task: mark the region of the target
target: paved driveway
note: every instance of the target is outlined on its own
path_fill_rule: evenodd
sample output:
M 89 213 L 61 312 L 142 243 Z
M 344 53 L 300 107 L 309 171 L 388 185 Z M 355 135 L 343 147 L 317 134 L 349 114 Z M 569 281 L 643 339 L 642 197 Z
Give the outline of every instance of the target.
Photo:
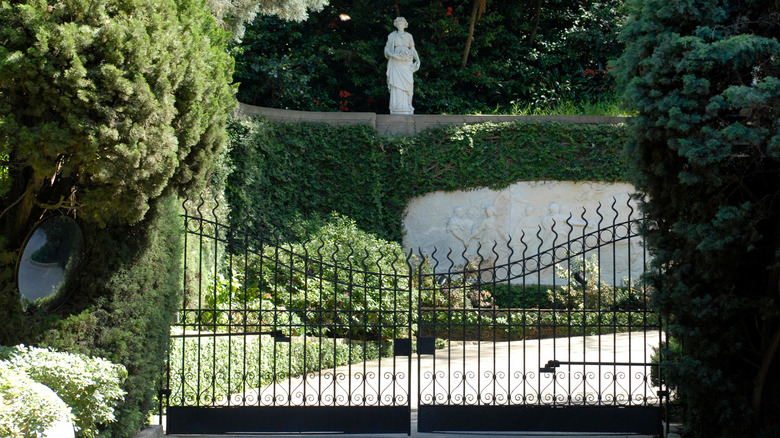
M 507 342 L 482 342 L 460 343 L 437 351 L 432 355 L 412 355 L 411 364 L 407 357 L 392 357 L 329 369 L 300 378 L 289 379 L 263 388 L 248 391 L 246 397 L 263 405 L 326 406 L 411 404 L 412 409 L 417 409 L 421 399 L 424 404 L 440 404 L 449 402 L 455 404 L 564 404 L 568 402 L 594 404 L 600 400 L 604 403 L 639 404 L 647 397 L 653 403 L 656 389 L 649 384 L 652 347 L 659 345 L 659 332 L 612 333 L 608 335 Z M 539 372 L 552 359 L 561 363 L 550 372 Z M 242 396 L 237 394 L 232 398 L 239 401 Z
M 650 386 L 650 364 L 653 347 L 660 343 L 658 331 L 612 334 L 608 335 L 507 342 L 485 342 L 455 343 L 430 355 L 387 358 L 323 370 L 301 378 L 296 378 L 231 396 L 231 401 L 223 400 L 216 405 L 239 404 L 241 400 L 251 400 L 252 404 L 286 406 L 410 405 L 412 410 L 412 436 L 422 438 L 569 437 L 612 438 L 625 436 L 650 438 L 640 435 L 591 433 L 525 432 L 451 432 L 417 433 L 417 410 L 421 398 L 424 405 L 446 403 L 487 405 L 526 404 L 576 404 L 640 404 L 646 396 L 650 404 L 655 404 L 655 388 Z M 356 438 L 376 437 L 393 438 L 407 435 L 386 434 L 382 435 L 349 435 Z M 551 360 L 560 361 L 559 365 L 548 372 L 539 371 Z M 332 438 L 333 434 L 307 434 L 307 438 Z M 274 433 L 255 436 L 300 436 L 296 434 Z

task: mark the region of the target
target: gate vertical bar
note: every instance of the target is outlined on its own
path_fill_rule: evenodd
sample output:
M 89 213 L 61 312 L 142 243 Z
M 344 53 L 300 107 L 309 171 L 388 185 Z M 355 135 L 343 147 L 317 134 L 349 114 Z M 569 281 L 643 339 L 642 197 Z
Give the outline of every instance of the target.
M 414 296 L 414 270 L 412 269 L 411 258 L 414 250 L 410 250 L 409 256 L 406 258 L 408 298 L 407 329 L 410 347 L 407 359 L 407 410 L 411 420 L 411 415 L 413 391 L 413 384 L 412 386 L 413 376 L 412 364 L 413 354 L 412 341 L 414 334 L 413 330 L 415 313 L 413 308 Z M 419 303 L 422 286 L 421 278 L 422 268 L 418 266 L 417 272 L 418 274 L 418 285 L 417 289 L 418 311 L 420 308 Z M 421 362 L 418 350 L 417 360 L 418 366 L 418 389 L 422 387 L 422 383 L 419 379 L 419 365 Z M 411 423 L 406 434 L 411 436 Z M 420 402 L 420 393 L 417 396 L 418 407 Z M 422 320 L 418 318 L 418 329 Z M 395 406 L 395 398 L 393 403 Z

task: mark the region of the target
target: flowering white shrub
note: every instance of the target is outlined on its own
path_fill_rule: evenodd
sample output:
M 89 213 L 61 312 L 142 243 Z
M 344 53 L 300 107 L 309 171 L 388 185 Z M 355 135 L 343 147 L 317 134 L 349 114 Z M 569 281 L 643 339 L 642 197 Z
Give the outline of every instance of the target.
M 114 408 L 124 397 L 125 391 L 120 386 L 127 376 L 127 372 L 123 366 L 114 364 L 106 360 L 77 354 L 58 352 L 45 349 L 21 345 L 14 347 L 0 347 L 0 364 L 18 374 L 45 385 L 52 389 L 70 408 L 74 417 L 75 428 L 79 437 L 95 437 L 98 433 L 99 425 L 115 421 Z
M 34 381 L 23 371 L 17 369 L 8 362 L 0 361 L 0 437 L 33 437 L 42 436 L 45 431 L 55 424 L 62 421 L 73 421 L 74 418 L 70 408 L 60 400 L 46 396 L 34 387 L 39 384 Z

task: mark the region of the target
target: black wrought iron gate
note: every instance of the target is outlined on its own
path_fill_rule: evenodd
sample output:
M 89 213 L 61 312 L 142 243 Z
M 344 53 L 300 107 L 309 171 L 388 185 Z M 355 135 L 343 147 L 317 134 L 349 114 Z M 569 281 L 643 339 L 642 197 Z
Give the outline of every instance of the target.
M 185 277 L 181 308 L 171 335 L 171 347 L 162 390 L 168 434 L 278 432 L 410 433 L 412 409 L 418 412 L 418 431 L 571 431 L 659 433 L 664 390 L 654 350 L 663 340 L 659 318 L 646 305 L 651 291 L 639 279 L 648 259 L 632 217 L 619 220 L 618 210 L 596 211 L 598 221 L 568 217 L 529 236 L 443 253 L 404 253 L 399 247 L 376 241 L 348 241 L 343 229 L 318 233 L 315 240 L 289 234 L 260 239 L 219 220 L 218 205 L 207 211 L 202 201 L 196 208 L 185 202 Z
M 431 255 L 429 272 L 419 272 L 419 384 L 418 431 L 530 431 L 660 433 L 663 391 L 655 352 L 663 337 L 659 317 L 648 308 L 650 290 L 641 280 L 648 256 L 637 230 L 639 222 L 629 216 L 634 210 L 628 205 L 629 217 L 621 219 L 614 203 L 610 209 L 597 209 L 595 223 L 583 212 L 580 218 L 569 217 L 533 235 L 520 235 L 516 241 L 506 240 L 503 250 L 493 241 L 490 246 Z M 449 340 L 442 349 L 432 348 L 435 339 Z

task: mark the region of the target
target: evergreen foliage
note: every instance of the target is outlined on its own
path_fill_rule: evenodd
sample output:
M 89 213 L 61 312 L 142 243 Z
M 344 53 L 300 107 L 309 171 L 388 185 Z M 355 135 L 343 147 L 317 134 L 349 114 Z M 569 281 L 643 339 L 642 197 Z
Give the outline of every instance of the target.
M 234 119 L 230 124 L 232 174 L 228 177 L 227 196 L 231 205 L 234 225 L 242 223 L 258 232 L 292 223 L 301 215 L 311 217 L 337 212 L 354 219 L 360 228 L 387 240 L 401 241 L 403 215 L 410 199 L 438 190 L 449 191 L 483 187 L 500 190 L 516 182 L 533 180 L 606 181 L 624 180 L 625 167 L 620 156 L 625 140 L 625 125 L 585 125 L 566 123 L 528 123 L 488 124 L 436 128 L 411 137 L 393 137 L 380 135 L 369 125 L 335 126 L 310 123 L 270 123 L 263 119 L 247 120 Z
M 13 269 L 4 269 L 0 282 L 0 333 L 0 345 L 30 344 L 53 347 L 57 350 L 102 357 L 127 368 L 128 377 L 123 386 L 127 394 L 116 410 L 116 422 L 109 425 L 114 437 L 130 436 L 147 421 L 149 412 L 153 408 L 161 371 L 167 352 L 169 327 L 181 296 L 182 233 L 178 207 L 172 197 L 154 204 L 146 219 L 134 226 L 116 225 L 102 229 L 93 224 L 84 224 L 86 254 L 70 299 L 56 314 L 22 313 L 13 282 Z
M 155 203 L 145 219 L 137 225 L 111 226 L 102 229 L 93 224 L 84 224 L 86 254 L 69 301 L 54 314 L 22 313 L 11 269 L 3 269 L 0 279 L 0 328 L 0 345 L 28 344 L 53 347 L 57 350 L 102 357 L 125 367 L 129 375 L 122 386 L 128 394 L 116 410 L 116 422 L 109 425 L 113 436 L 122 437 L 130 435 L 146 423 L 157 392 L 160 375 L 167 352 L 169 328 L 181 297 L 182 259 L 182 236 L 180 211 L 173 197 Z
M 668 352 L 664 371 L 670 385 L 675 387 L 688 415 L 684 420 L 692 436 L 776 436 L 780 431 L 780 282 L 780 152 L 780 8 L 775 0 L 696 2 L 681 0 L 632 0 L 626 4 L 630 17 L 622 36 L 627 49 L 616 65 L 625 103 L 638 112 L 626 150 L 635 186 L 648 197 L 643 209 L 650 223 L 645 231 L 655 257 L 655 306 L 668 317 L 670 333 L 682 344 L 681 353 Z
M 122 0 L 83 0 L 52 4 L 33 0 L 0 3 L 0 152 L 9 180 L 0 196 L 8 211 L 4 211 L 5 233 L 16 245 L 44 210 L 77 206 L 81 218 L 102 225 L 140 222 L 153 200 L 166 191 L 181 192 L 202 187 L 211 163 L 225 145 L 224 124 L 233 103 L 231 81 L 233 61 L 225 50 L 228 37 L 200 0 L 137 2 Z
M 101 230 L 94 226 L 86 230 L 87 246 L 86 263 L 74 289 L 73 296 L 58 313 L 63 316 L 49 317 L 42 321 L 24 320 L 28 324 L 40 324 L 37 343 L 60 350 L 102 357 L 126 367 L 128 375 L 123 387 L 128 394 L 116 413 L 116 422 L 109 425 L 113 436 L 122 437 L 131 435 L 147 421 L 149 412 L 155 407 L 154 402 L 167 353 L 169 329 L 176 310 L 180 304 L 182 271 L 182 233 L 178 204 L 170 197 L 155 205 L 143 222 L 135 226 L 116 226 Z M 7 341 L 0 336 L 0 344 Z
M 207 183 L 214 164 L 225 154 L 227 114 L 235 104 L 232 83 L 233 60 L 226 50 L 229 34 L 220 27 L 203 0 L 156 0 L 144 2 L 125 0 L 77 0 L 57 3 L 24 0 L 0 3 L 0 260 L 0 344 L 50 345 L 61 350 L 100 356 L 125 366 L 129 374 L 124 386 L 128 393 L 110 429 L 114 436 L 128 436 L 144 425 L 151 409 L 167 347 L 168 332 L 180 286 L 181 247 L 178 212 L 172 202 L 172 195 L 198 191 Z M 13 269 L 23 240 L 40 218 L 57 209 L 76 215 L 85 233 L 86 257 L 73 288 L 71 300 L 53 316 L 21 312 Z
M 503 2 L 487 0 L 484 12 L 476 21 L 466 66 L 461 66 L 468 39 L 473 0 L 331 0 L 323 10 L 312 14 L 303 22 L 284 21 L 276 17 L 259 17 L 249 25 L 241 44 L 236 46 L 236 81 L 240 82 L 238 97 L 240 101 L 258 106 L 319 111 L 366 111 L 387 113 L 389 96 L 385 76 L 386 62 L 383 51 L 395 17 L 399 15 L 406 17 L 422 64 L 415 76 L 414 106 L 417 114 L 508 113 L 516 107 L 542 109 L 554 106 L 562 101 L 585 102 L 614 99 L 613 80 L 605 71 L 608 60 L 618 57 L 623 49 L 617 38 L 623 18 L 621 7 L 623 0 L 559 0 Z

